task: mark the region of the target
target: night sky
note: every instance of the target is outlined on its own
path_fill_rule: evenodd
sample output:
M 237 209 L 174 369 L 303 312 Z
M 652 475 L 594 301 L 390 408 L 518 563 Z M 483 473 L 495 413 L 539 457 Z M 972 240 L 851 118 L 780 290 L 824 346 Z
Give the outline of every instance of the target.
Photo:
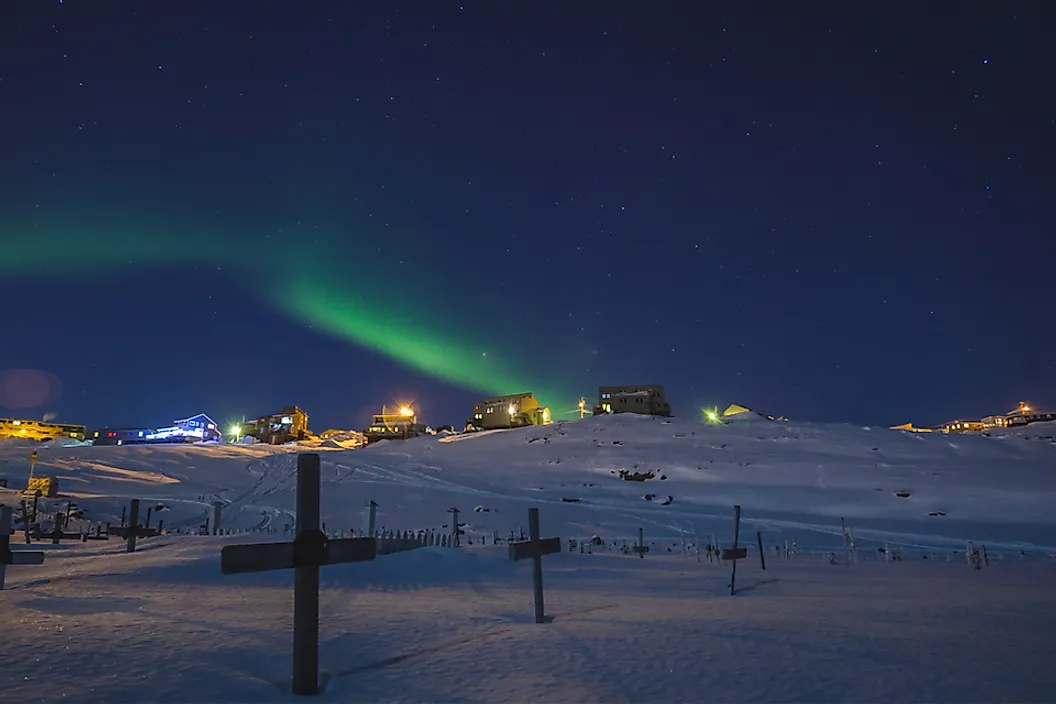
M 1051 3 L 963 2 L 931 15 L 922 3 L 772 2 L 302 2 L 75 0 L 5 0 L 0 7 L 0 299 L 0 416 L 56 418 L 91 426 L 155 426 L 202 411 L 222 422 L 297 404 L 310 413 L 312 429 L 364 427 L 382 404 L 413 400 L 426 423 L 462 425 L 481 395 L 535 390 L 559 419 L 600 384 L 665 384 L 675 415 L 699 417 L 701 407 L 736 403 L 802 420 L 929 424 L 1009 410 L 1019 399 L 1056 407 L 1054 360 L 1056 103 L 1052 99 Z M 41 370 L 52 385 L 40 393 L 17 369 Z

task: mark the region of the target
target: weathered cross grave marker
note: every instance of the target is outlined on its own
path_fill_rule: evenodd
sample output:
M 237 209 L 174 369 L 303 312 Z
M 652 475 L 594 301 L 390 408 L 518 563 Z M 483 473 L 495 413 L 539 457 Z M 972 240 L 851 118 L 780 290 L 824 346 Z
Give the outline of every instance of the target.
M 10 537 L 12 533 L 12 522 L 13 508 L 6 506 L 0 506 L 0 591 L 4 587 L 7 565 L 38 565 L 44 563 L 44 552 L 14 551 L 10 550 Z
M 127 553 L 134 553 L 136 548 L 136 543 L 139 530 L 138 519 L 139 521 L 139 499 L 132 499 L 130 503 L 129 520 L 129 528 L 127 537 L 126 550 Z
M 531 558 L 533 562 L 533 585 L 535 608 L 535 623 L 545 623 L 544 612 L 542 566 L 542 556 L 561 552 L 561 541 L 560 537 L 540 538 L 539 517 L 539 508 L 529 508 L 529 540 L 512 542 L 509 546 L 509 558 L 514 561 Z
M 368 537 L 374 537 L 376 526 L 376 519 L 378 504 L 372 499 L 365 504 L 366 512 L 364 518 L 364 527 L 363 525 L 364 534 Z
M 742 547 L 738 547 L 739 535 L 739 528 L 741 507 L 737 504 L 734 508 L 734 526 L 732 547 L 722 549 L 721 554 L 722 561 L 732 561 L 730 585 L 730 593 L 732 596 L 735 592 L 735 582 L 737 561 L 747 557 L 747 549 Z
M 644 542 L 644 530 L 640 527 L 638 530 L 638 542 L 633 549 L 641 559 L 644 559 L 644 555 L 649 552 L 649 547 Z
M 459 521 L 459 510 L 456 508 L 452 508 L 448 510 L 452 515 L 451 538 L 450 547 L 460 547 L 460 536 L 463 532 Z
M 296 502 L 296 532 L 293 542 L 286 542 L 225 546 L 221 552 L 221 569 L 224 574 L 232 574 L 294 568 L 294 622 L 292 691 L 299 695 L 314 695 L 318 693 L 319 591 L 319 568 L 324 565 L 373 560 L 377 551 L 374 537 L 329 540 L 320 529 L 320 458 L 318 454 L 300 454 L 298 458 Z
M 208 534 L 213 535 L 218 535 L 222 534 L 222 513 L 223 503 L 218 501 L 213 503 L 212 508 L 212 512 L 207 517 Z

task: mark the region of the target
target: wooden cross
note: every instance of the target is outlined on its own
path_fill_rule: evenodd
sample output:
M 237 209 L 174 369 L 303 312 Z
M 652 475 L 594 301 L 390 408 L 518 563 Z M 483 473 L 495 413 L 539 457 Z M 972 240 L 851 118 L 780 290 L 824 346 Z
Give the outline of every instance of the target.
M 10 539 L 12 532 L 12 523 L 13 509 L 8 506 L 0 506 L 0 591 L 4 586 L 7 565 L 38 565 L 44 562 L 44 552 L 16 551 L 10 550 Z
M 543 596 L 542 565 L 541 558 L 545 555 L 553 554 L 561 552 L 561 541 L 559 537 L 548 538 L 544 539 L 540 538 L 539 517 L 539 510 L 535 508 L 529 508 L 529 540 L 512 542 L 509 546 L 509 556 L 511 560 L 532 559 L 533 563 L 533 586 L 535 605 L 535 623 L 545 623 Z
M 735 584 L 737 561 L 747 557 L 747 549 L 742 547 L 738 547 L 739 537 L 739 530 L 741 507 L 738 505 L 734 505 L 734 526 L 732 547 L 721 550 L 721 560 L 732 561 L 730 587 L 730 594 L 733 595 L 735 591 Z
M 299 695 L 314 695 L 318 693 L 319 591 L 319 568 L 324 565 L 373 560 L 377 554 L 374 537 L 329 540 L 320 529 L 320 456 L 316 454 L 299 454 L 298 459 L 296 501 L 296 532 L 293 542 L 284 542 L 225 546 L 221 553 L 221 569 L 223 574 L 232 574 L 294 568 L 294 641 L 292 691 Z
M 640 527 L 638 530 L 638 543 L 633 547 L 633 551 L 642 559 L 644 559 L 644 555 L 649 552 L 649 547 L 644 542 L 644 530 Z

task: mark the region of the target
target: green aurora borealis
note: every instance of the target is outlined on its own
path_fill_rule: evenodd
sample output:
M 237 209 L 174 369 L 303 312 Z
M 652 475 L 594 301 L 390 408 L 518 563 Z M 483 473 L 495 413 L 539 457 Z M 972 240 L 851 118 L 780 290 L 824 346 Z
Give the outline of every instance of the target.
M 282 257 L 268 256 L 256 245 L 266 236 L 184 225 L 159 227 L 149 217 L 119 218 L 92 216 L 45 223 L 33 218 L 16 225 L 9 220 L 0 234 L 0 273 L 10 277 L 25 276 L 70 279 L 101 276 L 112 279 L 132 270 L 138 273 L 151 266 L 215 267 L 246 284 L 255 296 L 274 309 L 315 329 L 381 354 L 413 370 L 461 388 L 491 395 L 533 391 L 544 404 L 555 405 L 556 413 L 576 395 L 558 390 L 560 383 L 539 384 L 527 370 L 542 374 L 536 349 L 518 345 L 524 336 L 489 321 L 488 330 L 474 329 L 474 314 L 458 304 L 457 295 L 447 294 L 429 270 L 419 262 L 412 277 L 384 258 L 374 261 L 354 248 L 314 232 L 311 247 L 285 247 Z

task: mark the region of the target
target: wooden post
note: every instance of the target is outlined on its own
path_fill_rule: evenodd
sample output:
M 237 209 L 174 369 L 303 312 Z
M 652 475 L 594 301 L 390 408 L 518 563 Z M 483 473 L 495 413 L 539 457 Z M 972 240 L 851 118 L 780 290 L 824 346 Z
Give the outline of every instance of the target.
M 14 552 L 10 551 L 10 537 L 12 533 L 12 515 L 13 511 L 11 507 L 0 505 L 0 591 L 4 588 L 7 565 L 17 565 L 42 564 L 44 560 L 44 552 L 30 552 L 26 551 Z
M 449 510 L 452 515 L 451 547 L 460 547 L 460 540 L 459 533 L 460 535 L 459 520 L 459 511 L 456 507 Z
M 638 543 L 635 549 L 641 559 L 644 559 L 644 555 L 648 550 L 644 542 L 644 530 L 640 527 L 638 530 Z
M 845 561 L 845 565 L 849 567 L 850 561 L 848 539 L 848 535 L 844 518 L 841 517 L 841 527 Z
M 544 623 L 543 581 L 542 570 L 542 556 L 539 549 L 540 532 L 538 508 L 529 508 L 529 535 L 532 542 L 533 550 L 532 560 L 533 564 L 533 588 L 535 607 L 535 623 Z
M 135 552 L 138 533 L 139 507 L 139 499 L 132 499 L 130 503 L 128 533 L 126 547 L 126 553 L 131 553 Z
M 214 502 L 213 507 L 211 524 L 209 532 L 213 535 L 221 535 L 221 529 L 222 509 L 223 505 L 222 502 Z
M 292 691 L 300 696 L 318 694 L 319 567 L 329 564 L 373 560 L 377 551 L 374 537 L 329 540 L 320 529 L 320 460 L 317 454 L 298 455 L 296 536 L 293 542 L 225 546 L 221 552 L 221 568 L 224 575 L 294 568 L 294 642 Z
M 145 519 L 145 528 L 149 530 L 150 529 L 151 517 L 153 507 L 148 506 Z
M 760 531 L 757 531 L 757 538 L 761 564 L 762 570 L 766 571 L 765 557 L 765 553 Z
M 120 527 L 123 528 L 126 526 L 126 515 L 127 507 L 123 505 L 122 508 L 121 520 Z M 36 505 L 35 508 L 36 511 Z
M 303 560 L 294 566 L 294 624 L 293 693 L 301 695 L 315 695 L 318 690 L 318 671 L 319 567 L 326 553 L 326 538 L 320 529 L 320 459 L 318 454 L 303 454 L 298 456 L 295 551 L 300 545 L 303 551 L 315 559 Z
M 562 549 L 561 539 L 557 537 L 542 539 L 540 535 L 539 520 L 539 512 L 537 508 L 529 508 L 529 540 L 523 541 L 511 542 L 509 549 L 510 559 L 514 561 L 531 557 L 533 564 L 533 591 L 536 623 L 545 623 L 542 568 L 542 556 L 550 554 L 560 553 Z
M 734 525 L 732 549 L 734 551 L 738 550 L 739 534 L 739 528 L 741 508 L 739 505 L 734 505 Z M 735 591 L 735 583 L 737 559 L 733 559 L 731 569 L 730 594 L 733 595 Z
M 20 504 L 22 517 L 24 538 L 26 545 L 31 544 L 30 525 L 31 527 L 30 516 L 28 512 L 28 505 L 26 499 L 21 499 Z
M 365 535 L 368 537 L 374 537 L 376 522 L 376 516 L 378 505 L 374 500 L 371 500 L 366 503 L 367 512 L 365 516 L 364 527 Z

